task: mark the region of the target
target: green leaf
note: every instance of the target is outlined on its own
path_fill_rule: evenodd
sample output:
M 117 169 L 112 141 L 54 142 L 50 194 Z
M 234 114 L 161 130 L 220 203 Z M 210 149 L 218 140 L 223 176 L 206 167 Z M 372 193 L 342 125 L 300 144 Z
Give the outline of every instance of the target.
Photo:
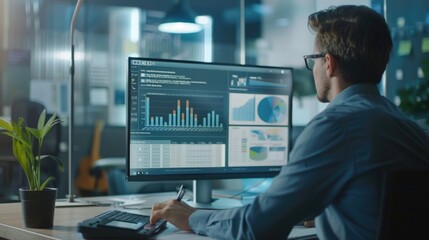
M 62 173 L 64 170 L 64 165 L 63 163 L 58 157 L 50 155 L 42 155 L 41 158 L 41 160 L 45 159 L 50 158 L 57 162 L 59 168 Z
M 51 176 L 47 178 L 42 184 L 38 190 L 43 190 L 49 182 L 53 181 L 55 178 Z
M 54 115 L 52 116 L 51 117 L 43 127 L 42 134 L 43 137 L 46 136 L 46 135 L 51 129 L 54 125 L 59 123 L 62 121 L 58 119 L 56 119 L 56 114 L 52 114 Z
M 18 162 L 22 168 L 27 178 L 27 180 L 29 184 L 30 189 L 32 189 L 35 187 L 34 180 L 35 177 L 32 170 L 32 166 L 34 161 L 32 161 L 32 156 L 29 156 L 32 154 L 32 150 L 27 147 L 27 146 L 16 140 L 14 140 L 13 143 L 13 153 Z
M 41 131 L 38 129 L 27 127 L 26 130 L 33 136 L 37 139 L 41 139 L 42 137 L 42 131 Z
M 13 130 L 13 128 L 11 124 L 3 119 L 0 118 L 0 127 L 10 132 L 14 131 Z
M 11 137 L 11 138 L 20 142 L 23 144 L 27 144 L 26 140 L 25 140 L 20 136 L 16 135 L 16 133 L 10 132 L 4 132 L 3 134 Z
M 43 110 L 39 117 L 37 127 L 37 129 L 42 129 L 45 123 L 46 115 L 46 110 Z

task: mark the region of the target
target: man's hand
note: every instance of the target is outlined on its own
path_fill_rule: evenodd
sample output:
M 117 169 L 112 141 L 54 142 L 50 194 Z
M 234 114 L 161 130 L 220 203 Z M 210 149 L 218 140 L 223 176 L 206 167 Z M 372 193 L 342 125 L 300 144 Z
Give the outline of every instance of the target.
M 196 210 L 185 203 L 180 201 L 174 200 L 171 200 L 159 203 L 155 203 L 152 207 L 151 211 L 150 222 L 152 224 L 156 223 L 159 219 L 164 219 L 177 227 L 182 230 L 190 231 L 192 230 L 189 225 L 189 218 L 192 213 L 196 211 Z

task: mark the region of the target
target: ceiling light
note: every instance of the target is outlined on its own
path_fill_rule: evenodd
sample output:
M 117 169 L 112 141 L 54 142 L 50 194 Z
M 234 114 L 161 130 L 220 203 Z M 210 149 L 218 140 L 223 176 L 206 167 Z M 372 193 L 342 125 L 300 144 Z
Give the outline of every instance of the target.
M 170 33 L 176 33 L 180 34 L 189 33 L 194 33 L 202 30 L 202 25 L 195 23 L 195 15 L 191 9 L 189 5 L 187 0 L 179 0 L 167 13 L 163 21 L 158 27 L 159 31 Z

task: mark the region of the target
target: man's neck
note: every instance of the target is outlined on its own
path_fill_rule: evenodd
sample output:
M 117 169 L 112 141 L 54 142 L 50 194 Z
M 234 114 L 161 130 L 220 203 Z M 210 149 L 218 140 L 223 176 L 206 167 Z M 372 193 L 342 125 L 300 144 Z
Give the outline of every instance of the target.
M 353 85 L 347 82 L 343 79 L 339 77 L 334 77 L 332 78 L 331 79 L 331 88 L 328 94 L 328 98 L 329 102 L 333 100 L 338 94 L 348 87 Z

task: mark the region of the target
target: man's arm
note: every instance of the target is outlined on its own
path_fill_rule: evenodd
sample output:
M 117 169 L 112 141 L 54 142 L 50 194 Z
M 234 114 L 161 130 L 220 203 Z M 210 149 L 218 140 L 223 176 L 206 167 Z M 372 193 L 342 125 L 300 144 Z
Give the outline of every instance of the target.
M 294 225 L 303 220 L 318 215 L 335 197 L 344 185 L 353 170 L 350 161 L 344 161 L 352 155 L 352 150 L 346 140 L 341 123 L 325 117 L 313 120 L 297 140 L 295 146 L 290 155 L 289 163 L 285 165 L 268 190 L 264 193 L 258 196 L 252 204 L 239 208 L 215 211 L 196 211 L 186 216 L 178 212 L 178 216 L 184 217 L 180 221 L 172 219 L 177 222 L 185 221 L 192 230 L 199 234 L 206 235 L 218 239 L 260 239 L 269 234 L 272 239 L 280 238 L 285 239 Z M 172 211 L 165 211 L 166 216 L 175 215 Z

